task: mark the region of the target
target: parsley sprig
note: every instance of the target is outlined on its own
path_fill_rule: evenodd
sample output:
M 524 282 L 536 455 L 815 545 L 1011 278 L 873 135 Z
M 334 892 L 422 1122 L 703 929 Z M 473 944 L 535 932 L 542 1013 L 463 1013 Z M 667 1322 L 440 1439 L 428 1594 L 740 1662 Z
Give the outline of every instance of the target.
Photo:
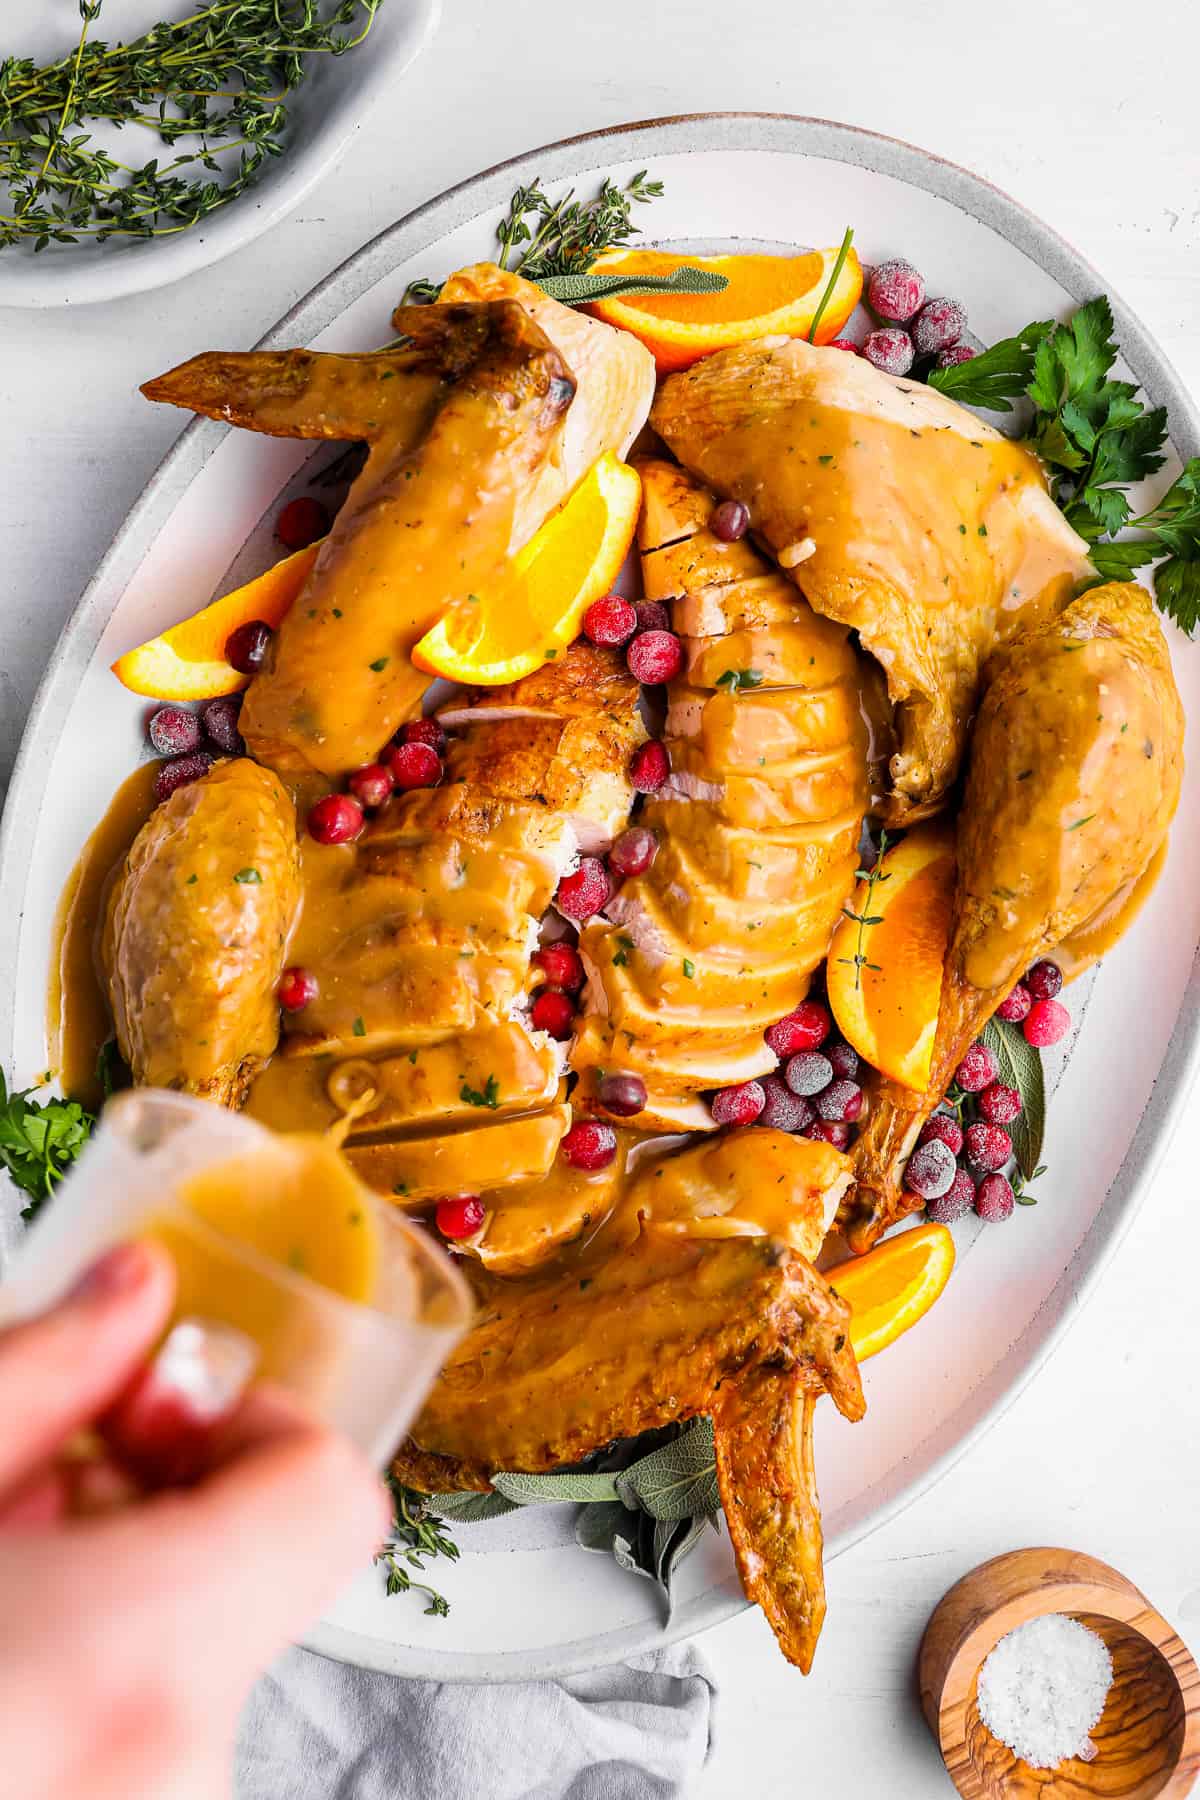
M 20 1216 L 27 1221 L 32 1220 L 87 1144 L 96 1120 L 79 1102 L 50 1098 L 40 1103 L 30 1098 L 31 1089 L 9 1093 L 0 1072 L 0 1162 L 15 1185 L 30 1197 Z

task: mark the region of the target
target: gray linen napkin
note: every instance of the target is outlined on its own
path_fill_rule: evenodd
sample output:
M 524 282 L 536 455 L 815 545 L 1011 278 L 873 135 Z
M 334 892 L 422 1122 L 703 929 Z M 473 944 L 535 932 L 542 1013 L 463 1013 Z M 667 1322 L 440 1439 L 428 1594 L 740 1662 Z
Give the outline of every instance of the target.
M 235 1800 L 677 1800 L 711 1754 L 714 1696 L 713 1676 L 696 1646 L 684 1644 L 637 1660 L 557 1681 L 468 1686 L 405 1680 L 355 1669 L 295 1648 L 284 1653 L 256 1685 L 242 1715 L 236 1757 Z

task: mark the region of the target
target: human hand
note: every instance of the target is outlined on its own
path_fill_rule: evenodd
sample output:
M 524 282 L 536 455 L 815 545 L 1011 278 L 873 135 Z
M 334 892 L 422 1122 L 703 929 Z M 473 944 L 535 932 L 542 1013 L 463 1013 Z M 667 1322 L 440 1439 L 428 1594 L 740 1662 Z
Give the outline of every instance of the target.
M 231 1751 L 238 1710 L 253 1680 L 277 1650 L 309 1624 L 384 1537 L 389 1516 L 382 1485 L 354 1446 L 319 1425 L 276 1389 L 256 1388 L 204 1440 L 204 1473 L 190 1487 L 142 1492 L 118 1457 L 75 1465 L 64 1452 L 75 1434 L 124 1414 L 124 1439 L 136 1430 L 138 1407 L 126 1401 L 170 1312 L 174 1276 L 168 1256 L 151 1245 L 136 1242 L 110 1251 L 57 1308 L 0 1335 L 0 1719 L 5 1791 L 32 1800 L 217 1800 L 229 1792 Z

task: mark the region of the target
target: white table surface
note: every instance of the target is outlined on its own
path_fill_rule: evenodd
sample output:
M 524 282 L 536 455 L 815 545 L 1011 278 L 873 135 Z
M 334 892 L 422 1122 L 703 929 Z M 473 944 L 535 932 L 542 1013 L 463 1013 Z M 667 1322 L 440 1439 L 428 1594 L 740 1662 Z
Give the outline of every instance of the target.
M 1107 274 L 1200 391 L 1200 165 L 1194 136 L 1200 17 L 1188 0 L 1007 0 L 999 7 L 912 0 L 854 0 L 823 10 L 784 0 L 604 0 L 449 0 L 436 44 L 297 215 L 236 256 L 176 287 L 96 308 L 0 315 L 0 464 L 6 541 L 0 590 L 0 770 L 7 772 L 43 662 L 93 566 L 179 427 L 178 415 L 143 403 L 136 383 L 205 346 L 247 347 L 315 281 L 381 227 L 452 182 L 537 143 L 620 121 L 696 110 L 745 108 L 825 115 L 915 141 L 994 180 L 1051 221 Z M 1190 1134 L 1200 1131 L 1196 1104 L 1135 1227 L 1082 1318 L 1044 1374 L 930 1496 L 829 1569 L 829 1616 L 814 1675 L 806 1682 L 782 1662 L 760 1617 L 752 1612 L 704 1638 L 721 1685 L 714 1756 L 693 1789 L 697 1797 L 806 1794 L 820 1800 L 928 1800 L 949 1790 L 914 1700 L 914 1657 L 925 1618 L 945 1588 L 979 1560 L 1010 1547 L 1046 1542 L 1081 1548 L 1119 1565 L 1196 1644 L 1200 1642 L 1200 1452 L 1197 1429 L 1199 1194 Z M 1037 1213 L 1021 1213 L 1007 1229 L 1027 1231 L 1036 1255 Z

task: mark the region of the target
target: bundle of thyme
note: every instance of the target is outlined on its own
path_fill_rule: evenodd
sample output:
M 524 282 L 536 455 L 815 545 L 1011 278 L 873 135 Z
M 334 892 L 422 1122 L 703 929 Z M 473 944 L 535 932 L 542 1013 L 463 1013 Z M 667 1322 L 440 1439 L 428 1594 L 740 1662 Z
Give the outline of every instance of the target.
M 303 82 L 313 55 L 341 55 L 365 41 L 382 0 L 215 0 L 175 22 L 161 22 L 130 43 L 109 45 L 91 34 L 104 0 L 80 0 L 81 31 L 74 47 L 56 61 L 39 67 L 31 58 L 7 57 L 0 65 L 0 249 L 31 240 L 37 252 L 57 243 L 171 235 L 186 230 L 244 192 L 268 158 L 282 155 L 288 115 L 285 97 Z M 147 128 L 175 153 L 139 164 L 123 162 L 96 143 L 86 125 L 97 121 L 119 130 L 130 124 Z

